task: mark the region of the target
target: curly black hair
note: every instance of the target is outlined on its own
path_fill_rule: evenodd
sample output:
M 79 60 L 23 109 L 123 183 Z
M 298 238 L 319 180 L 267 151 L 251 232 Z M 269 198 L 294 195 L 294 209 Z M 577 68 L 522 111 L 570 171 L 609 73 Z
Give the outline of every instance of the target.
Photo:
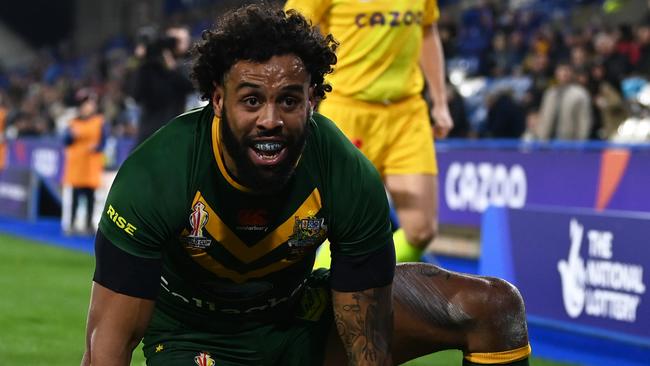
M 195 59 L 191 76 L 197 84 L 202 100 L 210 100 L 215 89 L 215 84 L 223 85 L 225 75 L 236 62 L 243 60 L 258 62 L 264 62 L 277 55 L 294 54 L 301 59 L 310 75 L 316 97 L 323 99 L 326 93 L 331 91 L 331 86 L 324 81 L 325 75 L 332 72 L 337 60 L 335 53 L 338 44 L 331 35 L 324 36 L 301 15 L 297 11 L 290 10 L 286 12 L 275 7 L 255 5 L 249 5 L 228 12 L 218 20 L 214 29 L 203 31 L 202 40 L 192 49 Z

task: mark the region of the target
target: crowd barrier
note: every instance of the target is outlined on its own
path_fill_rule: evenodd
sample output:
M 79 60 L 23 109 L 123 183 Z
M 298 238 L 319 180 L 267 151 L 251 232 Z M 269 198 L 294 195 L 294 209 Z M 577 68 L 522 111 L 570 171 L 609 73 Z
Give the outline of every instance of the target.
M 581 143 L 571 142 L 529 143 L 513 140 L 443 140 L 436 143 L 439 168 L 440 200 L 439 223 L 460 226 L 480 227 L 481 215 L 488 206 L 520 208 L 530 205 L 542 205 L 589 208 L 599 210 L 650 211 L 650 145 L 621 145 L 592 142 Z M 21 139 L 8 142 L 8 170 L 31 170 L 54 197 L 60 199 L 60 182 L 63 170 L 63 144 L 58 138 L 37 138 L 33 139 Z M 133 141 L 128 139 L 109 139 L 106 149 L 107 165 L 108 169 L 116 169 L 125 160 L 132 148 Z M 8 200 L 25 196 L 16 193 L 16 176 L 21 174 L 14 171 L 0 177 L 0 183 L 9 178 L 14 183 L 0 191 L 0 198 Z
M 64 145 L 60 139 L 52 138 L 27 138 L 8 141 L 5 169 L 0 170 L 0 216 L 5 216 L 22 219 L 33 220 L 38 216 L 41 193 L 46 193 L 48 197 L 60 204 L 61 200 L 61 179 L 63 174 L 64 156 Z M 113 175 L 110 171 L 117 169 L 126 158 L 132 149 L 133 141 L 129 139 L 118 139 L 112 138 L 108 140 L 105 150 L 106 167 L 109 171 L 105 173 L 104 183 L 109 184 L 112 180 Z M 96 195 L 99 208 L 103 207 L 103 201 L 107 187 L 103 183 Z
M 32 220 L 36 218 L 36 202 L 38 198 L 37 190 L 36 175 L 30 169 L 24 168 L 16 168 L 11 166 L 3 170 L 0 170 L 0 216 L 5 216 L 13 218 Z
M 481 231 L 482 235 L 479 273 L 507 279 L 518 287 L 524 299 L 530 324 L 579 334 L 587 338 L 607 339 L 609 348 L 614 344 L 621 345 L 614 351 L 618 365 L 650 364 L 650 279 L 647 272 L 650 266 L 650 213 L 587 210 L 562 207 L 529 207 L 521 209 L 490 207 L 484 214 Z M 586 348 L 593 358 L 588 364 L 610 364 L 611 360 L 599 354 L 602 350 L 586 341 L 579 347 Z M 623 353 L 620 347 L 625 347 L 629 350 Z M 586 361 L 579 358 L 574 361 Z

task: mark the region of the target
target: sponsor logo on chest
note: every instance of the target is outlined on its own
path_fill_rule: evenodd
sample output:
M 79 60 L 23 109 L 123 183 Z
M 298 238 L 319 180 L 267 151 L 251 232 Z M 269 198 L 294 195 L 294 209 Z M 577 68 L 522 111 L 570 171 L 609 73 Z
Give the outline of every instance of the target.
M 243 231 L 253 232 L 268 231 L 268 212 L 264 209 L 240 209 L 237 214 L 237 223 L 236 230 Z
M 359 28 L 382 26 L 394 27 L 415 25 L 419 27 L 422 23 L 423 17 L 423 11 L 407 10 L 394 10 L 385 12 L 379 11 L 358 13 L 354 18 L 355 25 Z

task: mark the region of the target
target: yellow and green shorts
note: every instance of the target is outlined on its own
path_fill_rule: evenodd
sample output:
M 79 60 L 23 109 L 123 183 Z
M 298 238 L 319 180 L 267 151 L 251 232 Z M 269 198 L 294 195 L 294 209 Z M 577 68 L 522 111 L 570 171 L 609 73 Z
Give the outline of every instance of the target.
M 438 170 L 434 150 L 434 142 L 427 104 L 419 94 L 397 102 L 377 103 L 366 102 L 332 93 L 319 105 L 319 112 L 336 123 L 343 132 L 364 154 L 375 166 L 382 176 L 389 175 L 424 174 L 436 175 Z

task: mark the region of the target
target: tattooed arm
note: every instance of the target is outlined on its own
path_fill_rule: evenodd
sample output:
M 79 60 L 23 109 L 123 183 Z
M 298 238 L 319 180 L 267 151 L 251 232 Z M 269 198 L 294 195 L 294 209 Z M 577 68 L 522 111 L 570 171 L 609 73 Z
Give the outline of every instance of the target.
M 346 351 L 349 365 L 392 365 L 391 345 L 393 329 L 393 318 L 391 285 L 357 292 L 340 292 L 333 290 L 333 305 L 336 325 Z

